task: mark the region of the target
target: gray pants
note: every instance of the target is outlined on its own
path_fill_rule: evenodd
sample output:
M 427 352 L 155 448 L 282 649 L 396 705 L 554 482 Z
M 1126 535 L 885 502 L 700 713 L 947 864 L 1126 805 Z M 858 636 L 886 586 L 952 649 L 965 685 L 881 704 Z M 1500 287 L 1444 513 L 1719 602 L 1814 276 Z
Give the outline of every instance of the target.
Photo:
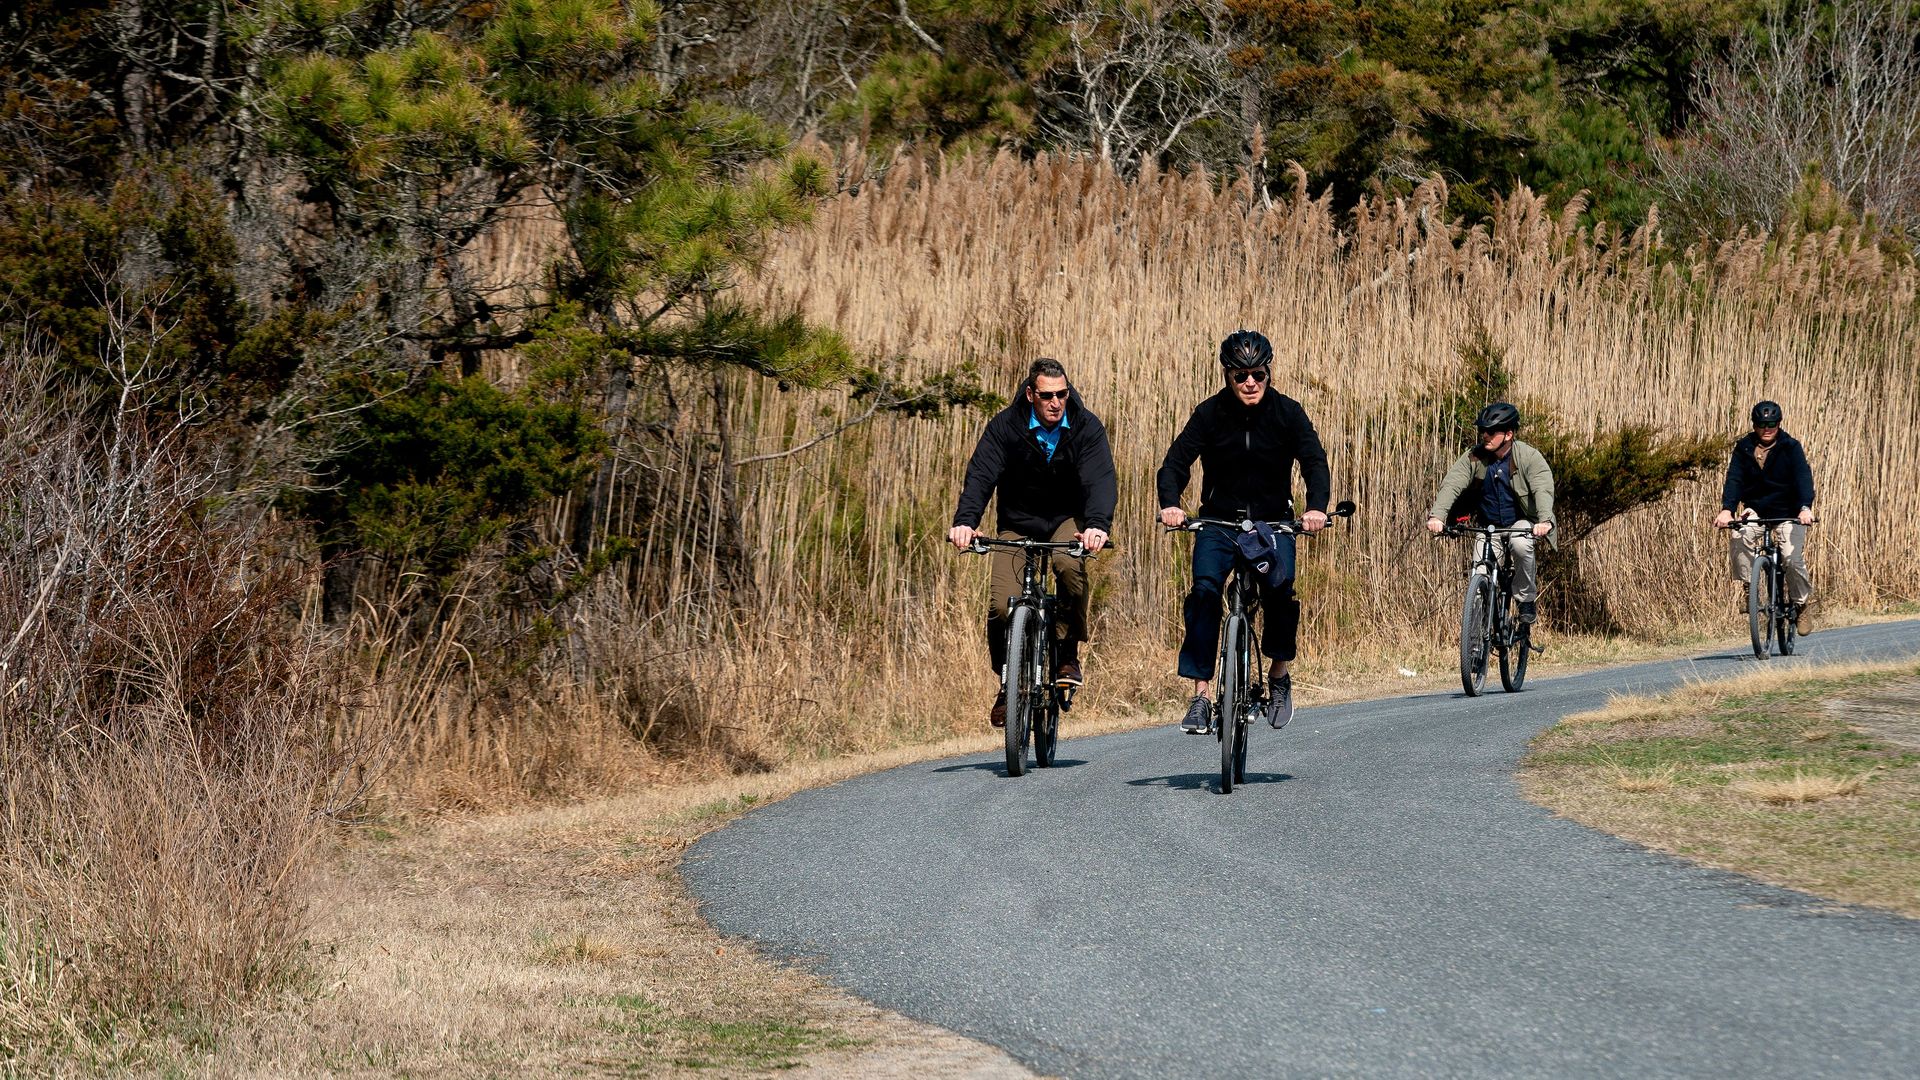
M 1536 577 L 1535 538 L 1530 535 L 1495 536 L 1492 541 L 1496 549 L 1496 558 L 1510 553 L 1512 569 L 1512 595 L 1517 602 L 1530 602 L 1536 600 Z M 1476 566 L 1484 554 L 1486 539 L 1482 537 L 1476 540 L 1473 556 Z M 1513 523 L 1513 529 L 1531 529 L 1533 522 L 1519 520 Z
M 1811 600 L 1812 590 L 1805 558 L 1806 527 L 1796 522 L 1785 522 L 1773 527 L 1776 540 L 1785 563 L 1789 603 L 1804 605 Z M 1730 538 L 1730 561 L 1732 578 L 1744 586 L 1749 580 L 1754 559 L 1761 549 L 1764 527 L 1754 524 L 1736 523 Z

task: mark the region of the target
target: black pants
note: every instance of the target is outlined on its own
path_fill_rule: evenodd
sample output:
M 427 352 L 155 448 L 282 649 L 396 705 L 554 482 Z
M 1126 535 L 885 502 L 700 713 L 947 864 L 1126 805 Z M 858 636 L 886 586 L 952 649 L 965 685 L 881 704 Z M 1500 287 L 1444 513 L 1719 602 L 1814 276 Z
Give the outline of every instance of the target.
M 1231 534 L 1221 529 L 1207 528 L 1197 534 L 1193 550 L 1193 586 L 1184 603 L 1185 634 L 1179 656 L 1178 674 L 1184 678 L 1206 680 L 1214 677 L 1223 611 L 1223 591 L 1229 571 L 1233 569 L 1240 552 Z M 1290 580 L 1274 588 L 1262 582 L 1259 588 L 1260 603 L 1266 612 L 1261 652 L 1274 661 L 1290 661 L 1295 659 L 1300 608 Z M 1290 544 L 1294 538 L 1286 536 L 1279 539 Z M 1251 573 L 1251 568 L 1243 564 L 1240 570 Z

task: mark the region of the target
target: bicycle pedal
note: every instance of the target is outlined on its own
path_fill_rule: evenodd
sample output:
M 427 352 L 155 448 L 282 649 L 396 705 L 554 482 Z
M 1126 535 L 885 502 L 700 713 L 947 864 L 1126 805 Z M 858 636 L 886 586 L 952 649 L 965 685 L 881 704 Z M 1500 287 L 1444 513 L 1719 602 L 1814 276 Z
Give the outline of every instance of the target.
M 1546 647 L 1541 644 L 1536 644 L 1529 641 L 1528 648 L 1533 652 L 1537 654 L 1544 654 Z

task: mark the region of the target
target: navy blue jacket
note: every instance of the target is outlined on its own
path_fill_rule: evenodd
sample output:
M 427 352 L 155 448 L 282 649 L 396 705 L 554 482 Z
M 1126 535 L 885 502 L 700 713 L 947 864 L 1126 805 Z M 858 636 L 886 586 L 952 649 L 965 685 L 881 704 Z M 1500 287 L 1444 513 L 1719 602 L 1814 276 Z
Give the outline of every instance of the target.
M 1293 465 L 1298 461 L 1306 490 L 1306 510 L 1326 511 L 1330 492 L 1330 477 L 1326 455 L 1315 430 L 1300 403 L 1270 387 L 1259 403 L 1250 408 L 1242 404 L 1229 386 L 1198 404 L 1186 425 L 1168 448 L 1156 478 L 1160 508 L 1179 506 L 1196 458 L 1204 466 L 1199 516 L 1231 520 L 1244 516 L 1259 520 L 1288 520 L 1294 516 L 1291 499 Z
M 990 419 L 972 455 L 952 524 L 978 528 L 990 497 L 997 493 L 998 527 L 1032 539 L 1049 539 L 1064 520 L 1075 519 L 1082 529 L 1095 528 L 1110 532 L 1117 499 L 1117 477 L 1107 434 L 1101 420 L 1084 405 L 1076 390 L 1070 390 L 1065 427 L 1051 460 L 1027 426 L 1034 407 L 1025 399 L 1025 383 L 1011 404 Z
M 1762 469 L 1754 457 L 1759 438 L 1751 431 L 1735 444 L 1723 489 L 1722 508 L 1729 511 L 1737 511 L 1742 503 L 1762 518 L 1790 518 L 1796 516 L 1802 507 L 1812 507 L 1815 497 L 1815 488 L 1810 468 L 1801 443 L 1781 429 Z

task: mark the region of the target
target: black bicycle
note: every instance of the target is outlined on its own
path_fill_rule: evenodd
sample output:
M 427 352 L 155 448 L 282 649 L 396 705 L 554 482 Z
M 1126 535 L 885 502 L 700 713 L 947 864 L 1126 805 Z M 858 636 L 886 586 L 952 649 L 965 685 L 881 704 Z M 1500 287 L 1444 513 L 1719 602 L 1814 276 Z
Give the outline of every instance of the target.
M 1245 779 L 1249 729 L 1253 718 L 1264 713 L 1267 703 L 1251 617 L 1258 607 L 1258 588 L 1254 571 L 1237 553 L 1226 590 L 1227 608 L 1217 673 L 1217 683 L 1211 726 L 1220 746 L 1220 793 L 1226 794 Z M 1182 525 L 1170 528 L 1169 532 L 1198 532 L 1208 527 L 1250 533 L 1256 522 L 1189 517 Z M 1267 522 L 1276 532 L 1305 535 L 1301 521 Z M 1351 516 L 1356 508 L 1352 501 L 1341 501 L 1328 516 L 1330 520 Z
M 1020 593 L 1009 599 L 1007 642 L 1002 677 L 1006 703 L 1005 747 L 1008 776 L 1021 776 L 1027 771 L 1029 742 L 1037 765 L 1048 768 L 1054 762 L 1060 714 L 1071 707 L 1075 687 L 1058 685 L 1054 680 L 1053 645 L 1057 597 L 1048 587 L 1052 553 L 1062 551 L 1080 560 L 1095 557 L 1077 540 L 1065 542 L 1002 539 L 976 536 L 968 551 L 982 555 L 997 547 L 1023 553 Z
M 1776 649 L 1781 656 L 1794 654 L 1800 608 L 1788 600 L 1785 562 L 1775 531 L 1782 524 L 1797 522 L 1797 518 L 1751 519 L 1735 520 L 1728 528 L 1736 530 L 1751 526 L 1760 528 L 1762 533 L 1761 550 L 1755 555 L 1749 575 L 1747 604 L 1752 648 L 1756 659 L 1768 659 Z
M 1469 570 L 1461 617 L 1460 672 L 1463 689 L 1468 696 L 1481 695 L 1492 655 L 1498 653 L 1502 687 L 1509 692 L 1518 692 L 1524 685 L 1530 656 L 1545 649 L 1531 642 L 1531 626 L 1519 618 L 1518 601 L 1512 598 L 1512 570 L 1510 545 L 1496 545 L 1495 538 L 1532 535 L 1531 529 L 1455 523 L 1442 531 L 1444 537 L 1478 537 L 1480 551 Z

